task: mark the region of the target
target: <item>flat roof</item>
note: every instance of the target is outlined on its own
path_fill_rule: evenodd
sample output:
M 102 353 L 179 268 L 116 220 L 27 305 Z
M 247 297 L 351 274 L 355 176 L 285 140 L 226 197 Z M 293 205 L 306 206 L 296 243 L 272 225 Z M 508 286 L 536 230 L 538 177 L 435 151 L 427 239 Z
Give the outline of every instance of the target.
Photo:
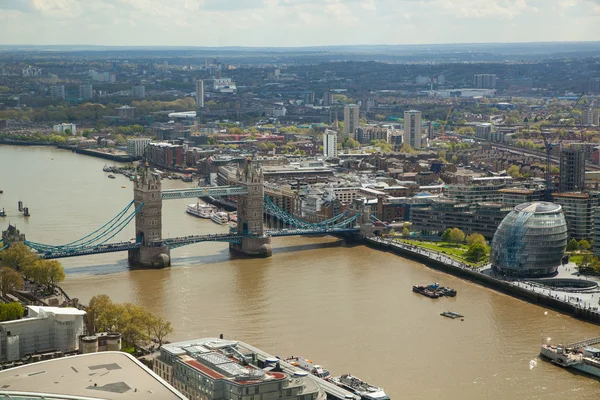
M 39 395 L 47 394 L 71 396 L 75 398 L 87 398 L 111 400 L 148 399 L 186 399 L 184 396 L 130 355 L 123 352 L 100 352 L 48 360 L 0 371 L 0 394 L 9 394 L 13 392 L 20 392 L 35 393 Z

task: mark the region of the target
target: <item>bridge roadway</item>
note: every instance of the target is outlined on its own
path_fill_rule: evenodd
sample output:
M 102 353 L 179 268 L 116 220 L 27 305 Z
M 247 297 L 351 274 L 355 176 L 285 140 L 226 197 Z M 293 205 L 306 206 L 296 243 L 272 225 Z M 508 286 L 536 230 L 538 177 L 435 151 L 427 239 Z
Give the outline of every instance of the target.
M 39 257 L 43 259 L 48 259 L 63 258 L 96 254 L 115 252 L 124 251 L 137 248 L 141 244 L 134 242 L 120 242 L 118 243 L 114 243 L 91 247 L 92 248 L 74 249 L 64 248 L 64 250 L 54 251 L 46 252 L 48 253 L 39 252 Z
M 247 187 L 241 186 L 217 186 L 213 187 L 201 187 L 182 189 L 162 190 L 162 200 L 190 198 L 209 197 L 233 196 L 247 194 L 248 192 Z
M 205 242 L 224 242 L 237 243 L 241 242 L 242 235 L 227 233 L 222 234 L 193 235 L 182 237 L 163 239 L 150 242 L 150 247 L 170 246 L 171 248 L 175 248 L 190 244 Z
M 328 397 L 334 397 L 342 400 L 349 399 L 360 400 L 360 397 L 344 389 L 339 387 L 332 383 L 319 378 L 309 373 L 308 377 L 314 381 L 319 387 L 327 393 Z M 238 341 L 241 346 L 253 352 L 262 361 L 268 358 L 273 358 L 273 355 L 267 353 L 242 341 Z M 281 369 L 292 376 L 295 372 L 305 371 L 282 360 L 280 360 Z
M 584 348 L 590 346 L 596 345 L 596 344 L 600 343 L 600 337 L 596 337 L 596 338 L 589 339 L 582 341 L 574 343 L 568 344 L 564 347 L 571 349 Z
M 289 236 L 316 235 L 320 235 L 324 234 L 333 235 L 341 233 L 359 232 L 359 228 L 330 228 L 316 229 L 293 229 L 271 230 L 266 230 L 266 236 L 276 237 Z

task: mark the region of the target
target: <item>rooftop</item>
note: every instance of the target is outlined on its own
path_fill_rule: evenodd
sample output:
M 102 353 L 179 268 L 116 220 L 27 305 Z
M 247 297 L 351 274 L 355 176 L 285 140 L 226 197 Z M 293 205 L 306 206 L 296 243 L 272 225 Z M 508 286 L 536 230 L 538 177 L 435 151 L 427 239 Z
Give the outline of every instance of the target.
M 514 209 L 519 212 L 534 213 L 546 213 L 557 212 L 561 210 L 561 206 L 553 203 L 547 202 L 534 202 L 530 203 L 524 203 L 516 206 Z
M 107 400 L 154 399 L 166 400 L 171 399 L 185 399 L 184 396 L 144 366 L 132 356 L 123 352 L 101 352 L 43 361 L 0 371 L 0 396 L 21 393 L 28 393 L 24 398 L 45 398 L 49 395 L 54 395 L 58 398 L 66 398 L 60 396 L 69 396 L 74 399 L 103 399 Z

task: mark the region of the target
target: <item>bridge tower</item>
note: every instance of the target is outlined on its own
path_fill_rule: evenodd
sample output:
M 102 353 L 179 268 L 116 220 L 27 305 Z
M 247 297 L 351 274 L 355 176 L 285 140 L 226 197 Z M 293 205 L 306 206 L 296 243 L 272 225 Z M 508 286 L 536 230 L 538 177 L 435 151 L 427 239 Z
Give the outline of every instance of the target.
M 241 244 L 231 243 L 230 250 L 236 252 L 249 256 L 256 257 L 269 257 L 272 255 L 271 238 L 264 235 L 263 221 L 264 207 L 264 179 L 263 172 L 258 163 L 251 161 L 246 164 L 242 171 L 238 170 L 238 183 L 248 188 L 248 194 L 239 196 L 237 201 L 238 207 L 238 212 L 237 233 L 243 236 Z
M 170 249 L 166 246 L 153 246 L 151 242 L 160 241 L 162 238 L 162 195 L 160 178 L 157 173 L 152 173 L 147 164 L 141 174 L 134 179 L 134 205 L 136 209 L 143 203 L 142 207 L 135 218 L 136 242 L 141 243 L 141 246 L 135 249 L 129 250 L 128 257 L 130 264 L 146 267 L 162 268 L 170 266 Z

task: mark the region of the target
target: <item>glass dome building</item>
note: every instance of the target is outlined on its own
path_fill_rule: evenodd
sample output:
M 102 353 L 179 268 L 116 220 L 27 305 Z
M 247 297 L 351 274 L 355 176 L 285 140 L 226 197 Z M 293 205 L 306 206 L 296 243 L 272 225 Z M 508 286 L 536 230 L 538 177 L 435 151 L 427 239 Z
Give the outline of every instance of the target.
M 555 272 L 561 264 L 567 242 L 567 225 L 560 205 L 547 202 L 532 202 L 518 205 L 504 218 L 493 237 L 490 258 L 493 268 L 501 273 L 511 276 L 528 277 L 549 275 Z

